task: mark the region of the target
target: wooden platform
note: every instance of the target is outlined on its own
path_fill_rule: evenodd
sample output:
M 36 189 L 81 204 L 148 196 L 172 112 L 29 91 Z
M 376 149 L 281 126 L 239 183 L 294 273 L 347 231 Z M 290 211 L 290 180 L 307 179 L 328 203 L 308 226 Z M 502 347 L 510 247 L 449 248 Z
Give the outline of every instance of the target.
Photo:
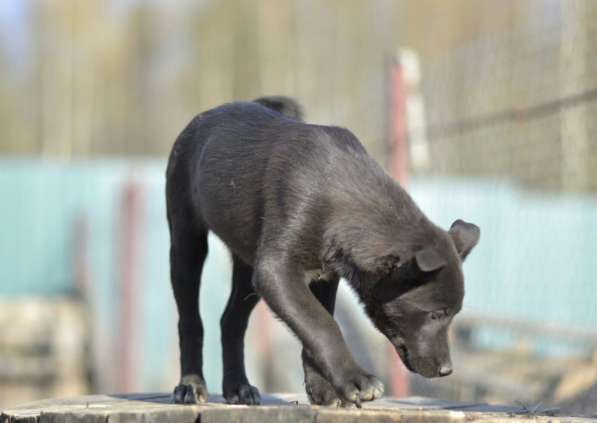
M 234 406 L 224 404 L 220 396 L 210 397 L 210 403 L 202 406 L 172 405 L 170 394 L 155 394 L 105 395 L 84 396 L 66 399 L 45 400 L 5 410 L 1 414 L 1 423 L 63 423 L 82 422 L 105 423 L 133 422 L 218 423 L 293 423 L 420 422 L 552 422 L 580 422 L 597 421 L 592 419 L 552 416 L 549 410 L 531 410 L 516 406 L 495 406 L 484 404 L 457 403 L 421 397 L 388 398 L 365 404 L 362 409 L 317 407 L 308 406 L 304 395 L 284 394 L 264 395 L 262 406 Z

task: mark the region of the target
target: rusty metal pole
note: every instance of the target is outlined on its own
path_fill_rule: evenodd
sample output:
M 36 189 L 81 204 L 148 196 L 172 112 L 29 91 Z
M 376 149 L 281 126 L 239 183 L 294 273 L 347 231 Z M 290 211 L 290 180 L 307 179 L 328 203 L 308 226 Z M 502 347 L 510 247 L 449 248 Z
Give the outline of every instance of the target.
M 397 59 L 391 65 L 389 79 L 390 102 L 389 103 L 389 133 L 390 151 L 389 170 L 391 175 L 403 186 L 407 185 L 408 179 L 408 158 L 406 108 L 406 88 L 404 78 L 404 69 Z M 403 397 L 408 396 L 410 391 L 408 371 L 401 362 L 393 346 L 389 346 L 390 392 L 392 396 Z
M 259 362 L 260 360 L 259 367 L 262 373 L 264 386 L 269 391 L 275 383 L 274 370 L 272 365 L 273 361 L 273 352 L 272 337 L 271 333 L 272 329 L 271 325 L 273 317 L 268 307 L 264 301 L 260 301 L 255 308 L 254 312 L 257 330 L 259 334 L 259 339 L 255 346 Z
M 408 160 L 409 156 L 407 143 L 406 88 L 404 78 L 404 69 L 400 62 L 396 61 L 391 65 L 389 82 L 390 96 L 390 149 L 391 153 L 390 162 L 390 172 L 393 177 L 399 181 L 401 185 L 406 185 L 408 181 Z
M 118 335 L 114 351 L 115 367 L 116 372 L 115 376 L 116 388 L 121 392 L 130 392 L 134 387 L 136 365 L 135 360 L 135 345 L 137 340 L 138 324 L 137 318 L 139 265 L 141 238 L 141 189 L 136 183 L 129 181 L 124 188 L 121 206 L 120 223 L 117 239 L 119 246 L 115 249 L 118 253 L 117 262 L 119 267 L 117 320 L 118 328 Z

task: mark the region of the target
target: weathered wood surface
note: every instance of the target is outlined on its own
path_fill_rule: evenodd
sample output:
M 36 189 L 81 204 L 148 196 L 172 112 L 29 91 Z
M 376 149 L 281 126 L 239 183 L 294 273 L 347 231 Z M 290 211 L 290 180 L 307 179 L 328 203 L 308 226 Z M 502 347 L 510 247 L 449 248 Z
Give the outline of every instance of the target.
M 69 423 L 74 422 L 113 423 L 126 422 L 225 423 L 268 423 L 272 422 L 287 423 L 418 422 L 570 422 L 587 422 L 596 420 L 579 418 L 550 416 L 548 410 L 529 410 L 515 406 L 497 406 L 485 404 L 457 403 L 421 397 L 398 398 L 387 398 L 364 404 L 363 409 L 316 407 L 308 405 L 304 395 L 285 394 L 265 395 L 261 406 L 236 406 L 224 404 L 220 396 L 210 397 L 210 403 L 198 406 L 172 404 L 170 394 L 102 395 L 83 396 L 69 399 L 46 400 L 4 410 L 1 419 L 2 423 Z

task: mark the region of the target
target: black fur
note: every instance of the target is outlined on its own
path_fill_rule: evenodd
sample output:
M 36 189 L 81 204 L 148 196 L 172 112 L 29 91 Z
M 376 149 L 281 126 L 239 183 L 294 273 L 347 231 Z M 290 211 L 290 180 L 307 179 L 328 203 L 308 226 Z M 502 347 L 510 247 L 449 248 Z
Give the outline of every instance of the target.
M 290 98 L 281 96 L 270 96 L 266 97 L 261 97 L 252 101 L 254 102 L 276 111 L 288 117 L 301 121 L 303 120 L 303 111 L 301 106 L 297 102 Z
M 356 291 L 373 323 L 387 336 L 408 368 L 430 378 L 451 373 L 447 331 L 453 316 L 460 310 L 464 293 L 461 263 L 479 239 L 479 228 L 459 220 L 446 232 L 428 220 L 406 192 L 369 156 L 354 134 L 343 128 L 302 123 L 302 109 L 292 100 L 281 97 L 264 98 L 251 102 L 226 104 L 196 116 L 175 141 L 167 168 L 167 207 L 171 236 L 171 279 L 180 317 L 181 381 L 174 391 L 175 402 L 193 403 L 206 401 L 207 393 L 201 370 L 203 331 L 198 310 L 198 291 L 202 265 L 207 253 L 207 231 L 212 231 L 226 243 L 233 256 L 233 289 L 221 322 L 224 365 L 223 393 L 229 403 L 259 404 L 259 391 L 248 383 L 244 368 L 243 339 L 250 312 L 261 296 L 302 342 L 306 389 L 312 402 L 320 404 L 358 403 L 381 397 L 384 386 L 355 363 L 332 316 L 338 279 L 343 276 Z

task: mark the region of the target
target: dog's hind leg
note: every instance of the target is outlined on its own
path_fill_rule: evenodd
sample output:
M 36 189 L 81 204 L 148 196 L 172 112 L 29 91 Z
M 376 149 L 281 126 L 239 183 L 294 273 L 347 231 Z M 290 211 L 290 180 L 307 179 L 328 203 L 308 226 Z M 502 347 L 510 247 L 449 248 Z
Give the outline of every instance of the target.
M 338 397 L 334 388 L 321 374 L 317 368 L 310 354 L 307 350 L 303 349 L 302 354 L 306 392 L 311 403 L 318 405 L 341 405 L 341 401 Z M 335 276 L 330 280 L 319 280 L 311 282 L 310 287 L 312 293 L 330 314 L 334 314 L 336 295 L 339 282 L 339 278 Z
M 199 291 L 201 279 L 201 272 L 208 248 L 207 241 L 207 231 L 195 228 L 191 219 L 185 219 L 178 215 L 176 221 L 169 213 L 171 240 L 170 259 L 171 281 L 178 310 L 179 318 L 178 328 L 179 334 L 181 379 L 179 384 L 174 391 L 174 402 L 179 403 L 200 403 L 207 402 L 207 390 L 202 371 L 203 328 L 199 312 Z
M 223 352 L 223 394 L 227 402 L 233 404 L 260 404 L 260 395 L 257 389 L 249 383 L 246 375 L 244 361 L 244 338 L 250 314 L 260 298 L 253 288 L 251 280 L 253 271 L 252 267 L 244 263 L 237 257 L 233 255 L 233 272 L 231 293 L 226 307 L 221 319 L 221 336 Z

